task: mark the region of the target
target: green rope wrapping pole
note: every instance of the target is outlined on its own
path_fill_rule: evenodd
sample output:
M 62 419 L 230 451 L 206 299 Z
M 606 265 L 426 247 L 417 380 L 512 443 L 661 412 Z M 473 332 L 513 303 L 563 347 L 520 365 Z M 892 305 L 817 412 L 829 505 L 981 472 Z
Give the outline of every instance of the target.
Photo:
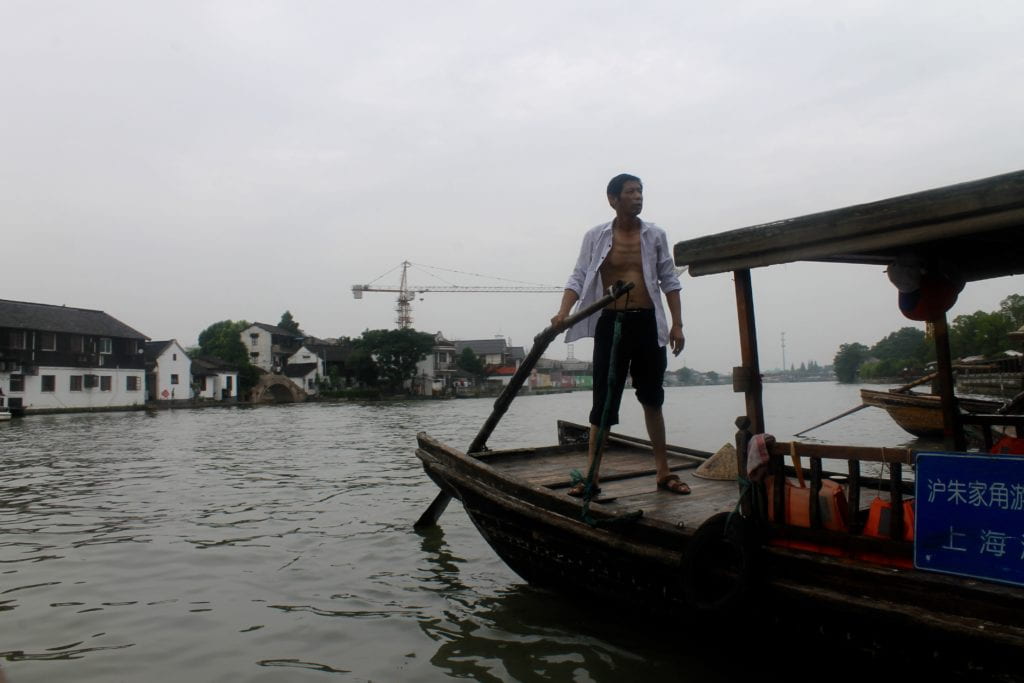
M 596 436 L 597 442 L 595 448 L 594 457 L 589 469 L 584 488 L 583 503 L 581 519 L 591 526 L 597 526 L 597 521 L 593 519 L 589 513 L 589 506 L 593 497 L 594 481 L 596 473 L 599 468 L 602 456 L 605 437 L 607 433 L 612 404 L 615 399 L 613 394 L 617 377 L 616 368 L 616 363 L 618 348 L 621 337 L 622 322 L 624 315 L 621 311 L 616 314 L 612 343 L 610 351 L 609 370 L 607 384 L 608 390 L 602 411 L 601 422 Z M 578 473 L 574 471 L 574 480 Z

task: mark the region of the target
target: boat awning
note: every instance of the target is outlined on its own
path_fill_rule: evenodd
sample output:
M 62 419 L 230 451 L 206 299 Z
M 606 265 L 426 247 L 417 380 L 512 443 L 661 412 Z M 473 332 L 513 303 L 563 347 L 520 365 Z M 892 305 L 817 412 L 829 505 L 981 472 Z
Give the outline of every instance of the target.
M 1024 170 L 1011 173 L 824 212 L 742 228 L 677 243 L 674 248 L 675 265 L 689 267 L 690 275 L 697 276 L 799 261 L 813 261 L 889 265 L 906 256 L 954 264 L 965 282 L 1024 273 Z

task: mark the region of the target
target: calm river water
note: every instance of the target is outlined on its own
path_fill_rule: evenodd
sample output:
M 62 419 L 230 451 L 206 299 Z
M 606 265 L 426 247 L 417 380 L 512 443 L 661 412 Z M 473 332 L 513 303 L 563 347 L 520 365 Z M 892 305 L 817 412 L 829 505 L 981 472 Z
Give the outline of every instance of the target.
M 438 530 L 419 535 L 411 525 L 437 493 L 413 454 L 415 433 L 422 429 L 465 448 L 490 412 L 491 399 L 430 402 L 342 403 L 131 413 L 34 416 L 0 425 L 0 658 L 10 683 L 141 681 L 434 681 L 457 677 L 485 681 L 734 680 L 740 662 L 688 643 L 679 633 L 591 606 L 578 605 L 526 586 L 483 542 L 456 501 L 449 507 Z M 725 386 L 668 389 L 666 409 L 670 442 L 713 450 L 732 439 L 732 419 L 742 411 L 742 398 Z M 809 383 L 766 385 L 769 431 L 782 438 L 859 404 L 856 386 Z M 490 440 L 491 447 L 553 443 L 556 417 L 586 421 L 589 393 L 517 398 Z M 809 434 L 822 441 L 893 445 L 910 441 L 879 409 L 870 408 Z M 643 435 L 641 410 L 627 395 L 620 430 Z

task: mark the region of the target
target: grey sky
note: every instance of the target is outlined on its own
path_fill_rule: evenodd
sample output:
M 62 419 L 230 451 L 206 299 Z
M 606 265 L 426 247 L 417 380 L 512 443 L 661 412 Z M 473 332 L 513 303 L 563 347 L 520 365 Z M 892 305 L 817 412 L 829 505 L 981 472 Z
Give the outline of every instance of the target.
M 325 338 L 394 325 L 393 295 L 372 293 L 354 301 L 349 286 L 369 281 L 404 261 L 546 284 L 563 285 L 585 229 L 611 216 L 602 192 L 609 177 L 625 170 L 645 179 L 645 217 L 666 228 L 672 241 L 1024 168 L 1024 10 L 1019 2 L 774 2 L 770 3 L 592 2 L 52 2 L 0 0 L 0 146 L 1 298 L 100 308 L 156 339 L 173 337 L 189 346 L 209 323 L 228 318 L 275 323 L 288 308 L 307 332 Z M 793 265 L 754 273 L 764 368 L 781 364 L 780 333 L 786 331 L 786 362 L 829 362 L 841 342 L 871 343 L 909 322 L 898 313 L 895 290 L 878 268 Z M 453 339 L 503 335 L 526 347 L 558 307 L 559 294 L 436 294 L 414 304 L 415 326 Z M 682 280 L 687 350 L 669 366 L 724 370 L 739 363 L 731 278 L 725 275 Z M 1001 298 L 1024 290 L 1018 277 L 969 285 L 950 315 L 997 308 Z M 576 356 L 589 357 L 590 344 L 576 344 Z M 565 357 L 560 340 L 547 355 Z M 491 284 L 452 276 L 456 284 Z

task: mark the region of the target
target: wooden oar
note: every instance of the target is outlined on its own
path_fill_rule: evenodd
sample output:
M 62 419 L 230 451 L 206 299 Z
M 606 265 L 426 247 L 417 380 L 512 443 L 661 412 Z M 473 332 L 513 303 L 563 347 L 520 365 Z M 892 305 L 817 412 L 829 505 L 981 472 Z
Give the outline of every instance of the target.
M 554 339 L 564 330 L 604 308 L 634 287 L 634 283 L 618 283 L 610 289 L 606 296 L 587 307 L 566 318 L 560 327 L 549 326 L 536 336 L 532 348 L 495 402 L 492 412 L 467 450 L 467 455 L 483 451 L 488 439 L 542 354 Z M 434 526 L 452 498 L 442 490 L 435 498 L 427 509 L 415 523 L 413 528 L 420 529 Z
M 798 437 L 808 432 L 859 411 L 870 405 L 863 403 L 855 407 L 827 420 L 805 429 L 800 432 L 793 434 L 794 437 Z M 908 391 L 912 388 L 925 383 L 933 379 L 937 373 L 932 373 L 909 383 L 891 390 L 892 393 L 904 393 Z

